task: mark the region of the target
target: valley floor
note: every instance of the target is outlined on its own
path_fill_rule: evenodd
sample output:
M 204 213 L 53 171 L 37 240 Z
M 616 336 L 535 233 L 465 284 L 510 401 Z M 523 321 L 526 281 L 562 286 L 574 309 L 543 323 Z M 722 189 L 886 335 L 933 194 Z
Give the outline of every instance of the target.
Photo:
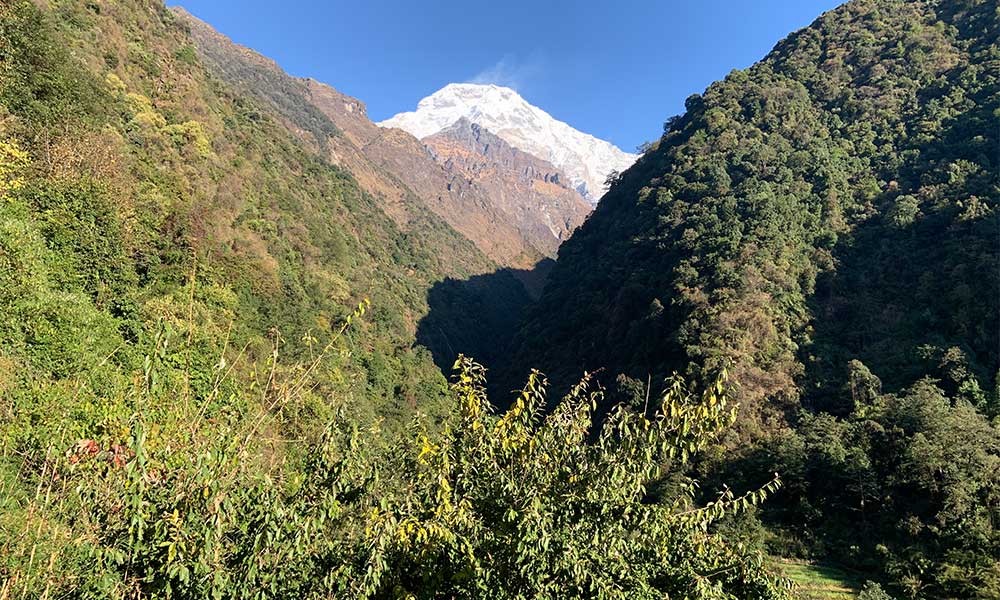
M 861 582 L 842 569 L 829 565 L 789 559 L 775 558 L 772 564 L 775 571 L 794 582 L 797 587 L 797 597 L 803 600 L 850 600 L 858 597 L 860 590 Z

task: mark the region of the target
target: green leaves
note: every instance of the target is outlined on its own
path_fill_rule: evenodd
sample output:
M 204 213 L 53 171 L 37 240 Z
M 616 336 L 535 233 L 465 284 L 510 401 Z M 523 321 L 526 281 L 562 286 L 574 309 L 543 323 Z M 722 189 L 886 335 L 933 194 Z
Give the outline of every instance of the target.
M 776 521 L 787 526 L 781 511 L 787 507 L 813 506 L 810 518 L 791 522 L 822 538 L 836 555 L 881 566 L 895 590 L 916 596 L 926 589 L 945 589 L 954 597 L 988 597 L 1000 590 L 995 574 L 995 558 L 1000 536 L 996 523 L 1000 517 L 1000 430 L 964 400 L 947 397 L 933 381 L 923 380 L 898 395 L 880 393 L 878 379 L 860 364 L 854 365 L 859 385 L 844 391 L 860 400 L 851 416 L 840 419 L 827 415 L 803 415 L 797 432 L 788 434 L 761 453 L 761 459 L 781 469 L 789 484 L 782 498 L 763 509 L 775 513 Z
M 769 446 L 792 439 L 782 452 L 797 453 L 796 443 L 808 447 L 806 464 L 790 461 L 782 471 L 789 493 L 763 514 L 791 554 L 812 553 L 871 569 L 914 596 L 997 596 L 999 555 L 990 518 L 955 509 L 959 497 L 993 497 L 998 484 L 969 471 L 945 484 L 959 467 L 943 465 L 944 447 L 968 449 L 960 464 L 987 464 L 997 456 L 992 433 L 976 433 L 981 455 L 959 440 L 939 446 L 935 420 L 911 416 L 901 423 L 882 414 L 888 399 L 927 377 L 936 379 L 953 405 L 972 404 L 966 421 L 973 430 L 995 416 L 1000 320 L 997 164 L 1000 31 L 996 2 L 981 0 L 932 1 L 864 0 L 846 3 L 785 40 L 754 67 L 732 73 L 686 103 L 686 114 L 670 119 L 658 144 L 618 181 L 591 218 L 564 245 L 543 293 L 519 333 L 512 371 L 537 365 L 560 387 L 569 384 L 574 365 L 600 365 L 608 369 L 609 399 L 625 396 L 644 407 L 642 391 L 680 368 L 694 380 L 707 385 L 706 374 L 728 364 L 741 417 L 710 461 L 725 473 L 741 473 L 751 486 L 783 456 Z M 682 405 L 663 407 L 675 431 L 665 453 L 675 463 L 687 463 L 699 449 L 698 420 Z M 925 450 L 909 469 L 895 464 L 911 444 Z M 714 426 L 731 418 L 721 412 L 701 422 Z M 949 516 L 966 515 L 944 527 L 944 503 Z M 938 464 L 933 476 L 914 465 Z
M 601 397 L 588 375 L 554 407 L 546 407 L 547 382 L 541 373 L 533 372 L 509 412 L 497 415 L 485 392 L 485 368 L 460 356 L 451 389 L 452 410 L 440 424 L 419 418 L 405 435 L 388 436 L 341 410 L 318 438 L 279 437 L 280 412 L 295 406 L 316 363 L 270 374 L 266 395 L 256 386 L 237 386 L 232 402 L 246 407 L 246 413 L 207 421 L 196 404 L 175 401 L 185 384 L 168 359 L 176 340 L 164 323 L 129 394 L 134 412 L 115 443 L 86 439 L 38 476 L 39 486 L 67 482 L 59 494 L 37 494 L 24 503 L 75 531 L 53 556 L 85 552 L 90 562 L 75 572 L 89 583 L 67 582 L 64 588 L 83 598 L 123 598 L 132 593 L 179 598 L 336 598 L 435 597 L 520 599 L 551 597 L 615 599 L 681 597 L 704 600 L 749 594 L 761 598 L 783 598 L 783 587 L 750 552 L 712 532 L 716 521 L 751 509 L 777 488 L 778 480 L 740 497 L 725 489 L 717 501 L 700 507 L 694 502 L 694 483 L 677 472 L 678 456 L 696 452 L 723 430 L 733 413 L 721 381 L 697 395 L 678 377 L 648 415 L 620 408 L 595 432 L 592 414 Z M 647 490 L 667 476 L 685 481 L 677 493 L 653 499 Z M 0 564 L 19 575 L 32 566 Z M 364 301 L 351 316 L 355 323 L 368 309 Z
M 668 592 L 695 598 L 714 598 L 760 584 L 763 597 L 782 597 L 782 586 L 760 567 L 723 582 L 707 571 L 691 580 L 678 573 L 697 572 L 725 560 L 749 564 L 749 559 L 708 532 L 713 521 L 748 510 L 778 489 L 779 479 L 737 498 L 727 489 L 716 502 L 700 508 L 691 507 L 692 495 L 681 501 L 647 503 L 647 485 L 668 475 L 671 456 L 696 452 L 733 420 L 721 380 L 701 397 L 692 394 L 683 381 L 675 377 L 651 418 L 620 408 L 613 412 L 596 438 L 591 430 L 591 413 L 600 395 L 589 390 L 589 375 L 549 412 L 543 412 L 546 380 L 534 371 L 507 413 L 495 416 L 486 398 L 483 368 L 464 356 L 457 359 L 453 388 L 456 407 L 439 438 L 420 433 L 415 461 L 407 458 L 398 468 L 409 485 L 372 514 L 369 531 L 375 535 L 366 563 L 387 566 L 371 575 L 383 589 L 403 590 L 418 595 L 496 598 L 573 597 L 614 598 L 659 597 Z

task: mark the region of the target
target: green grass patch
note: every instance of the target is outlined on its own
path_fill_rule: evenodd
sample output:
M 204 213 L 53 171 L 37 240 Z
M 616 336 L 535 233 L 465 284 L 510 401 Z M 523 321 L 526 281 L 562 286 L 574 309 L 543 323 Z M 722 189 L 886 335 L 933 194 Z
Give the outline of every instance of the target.
M 796 586 L 795 597 L 804 600 L 845 600 L 857 598 L 862 582 L 841 569 L 827 565 L 781 559 L 775 559 L 773 565 L 776 571 L 785 577 L 793 581 Z

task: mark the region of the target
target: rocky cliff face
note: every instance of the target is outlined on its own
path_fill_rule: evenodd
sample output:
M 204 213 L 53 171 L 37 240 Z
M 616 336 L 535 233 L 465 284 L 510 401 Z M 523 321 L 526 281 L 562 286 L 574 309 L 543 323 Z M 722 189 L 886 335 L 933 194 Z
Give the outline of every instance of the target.
M 174 12 L 189 25 L 199 56 L 216 76 L 276 110 L 304 142 L 353 174 L 363 188 L 380 200 L 381 207 L 404 229 L 420 217 L 422 209 L 431 210 L 499 265 L 526 269 L 547 256 L 554 256 L 559 242 L 567 236 L 568 230 L 582 222 L 580 203 L 567 202 L 562 191 L 555 193 L 561 200 L 544 200 L 552 194 L 535 194 L 543 203 L 537 211 L 525 203 L 518 219 L 511 218 L 510 206 L 516 203 L 513 196 L 531 187 L 518 182 L 518 191 L 502 189 L 518 180 L 505 174 L 503 166 L 493 169 L 501 178 L 494 182 L 458 176 L 454 170 L 436 159 L 435 154 L 414 136 L 400 129 L 380 128 L 369 119 L 364 103 L 316 80 L 291 77 L 269 59 L 236 44 L 205 23 L 176 7 Z
M 553 165 L 534 156 L 516 149 L 486 129 L 463 118 L 451 126 L 422 140 L 451 177 L 449 185 L 456 186 L 470 184 L 489 199 L 491 205 L 501 211 L 532 245 L 551 256 L 555 254 L 558 247 L 586 218 L 590 211 L 590 205 L 570 186 L 568 177 Z
M 410 202 L 422 203 L 474 243 L 493 260 L 504 266 L 529 267 L 546 255 L 544 250 L 530 243 L 526 236 L 480 190 L 467 181 L 455 181 L 420 141 L 403 131 L 379 128 L 369 120 L 363 103 L 315 80 L 305 80 L 308 101 L 330 119 L 342 132 L 349 146 L 341 155 L 334 155 L 332 159 L 342 161 L 372 193 L 383 194 L 387 188 L 403 204 Z M 330 150 L 335 154 L 340 145 L 336 145 Z

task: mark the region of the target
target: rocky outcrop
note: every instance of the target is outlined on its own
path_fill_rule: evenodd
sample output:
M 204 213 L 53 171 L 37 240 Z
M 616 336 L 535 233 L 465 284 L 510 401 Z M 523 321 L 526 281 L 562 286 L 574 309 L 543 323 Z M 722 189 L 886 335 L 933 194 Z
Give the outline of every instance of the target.
M 422 140 L 449 175 L 451 186 L 471 185 L 486 196 L 492 206 L 503 213 L 511 224 L 534 246 L 550 256 L 554 256 L 559 246 L 586 218 L 591 208 L 578 192 L 569 187 L 566 175 L 551 164 L 525 152 L 516 149 L 499 137 L 464 117 L 450 127 Z

